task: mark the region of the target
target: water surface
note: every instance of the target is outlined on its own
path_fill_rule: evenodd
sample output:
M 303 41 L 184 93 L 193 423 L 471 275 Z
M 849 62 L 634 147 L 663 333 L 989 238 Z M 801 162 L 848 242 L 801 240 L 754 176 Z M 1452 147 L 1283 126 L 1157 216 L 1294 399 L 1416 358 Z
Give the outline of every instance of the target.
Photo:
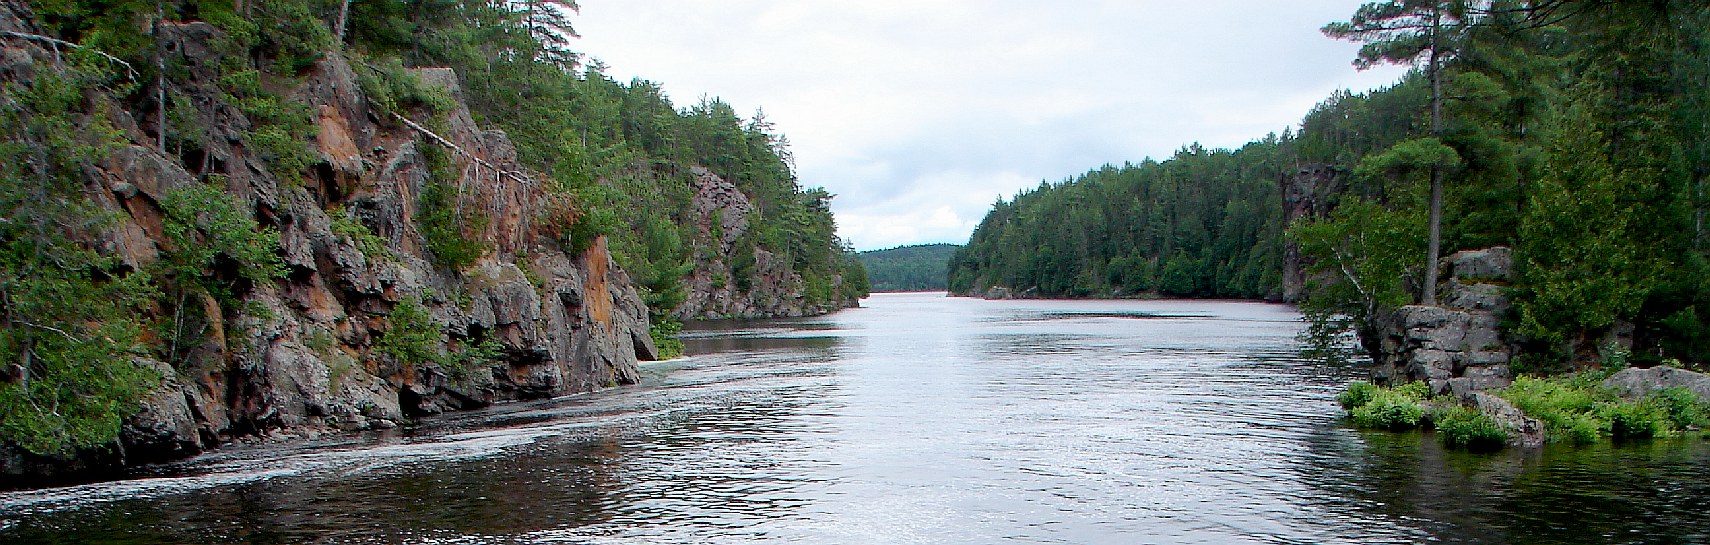
M 1478 455 L 1444 451 L 1428 435 L 1357 432 L 1344 424 L 1332 397 L 1360 368 L 1314 366 L 1297 358 L 1299 317 L 1290 307 L 1248 302 L 1174 301 L 981 301 L 930 294 L 879 294 L 861 307 L 818 318 L 704 325 L 686 333 L 691 357 L 644 365 L 642 385 L 424 420 L 408 430 L 312 442 L 231 449 L 109 483 L 0 494 L 0 543 L 575 543 L 604 544 L 733 543 L 877 544 L 948 543 L 1710 543 L 1703 505 L 1710 500 L 1710 450 L 1704 441 L 1684 440 Z

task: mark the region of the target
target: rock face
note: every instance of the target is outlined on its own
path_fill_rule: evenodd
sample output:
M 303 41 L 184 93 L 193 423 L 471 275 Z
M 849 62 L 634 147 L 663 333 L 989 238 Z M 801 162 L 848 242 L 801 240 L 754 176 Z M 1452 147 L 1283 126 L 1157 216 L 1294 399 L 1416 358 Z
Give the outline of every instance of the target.
M 147 361 L 167 378 L 122 429 L 119 453 L 86 452 L 71 460 L 43 459 L 0 445 L 0 475 L 34 475 L 179 458 L 245 438 L 392 427 L 414 416 L 483 406 L 499 401 L 554 396 L 635 382 L 638 361 L 656 357 L 645 306 L 625 273 L 614 264 L 601 238 L 573 256 L 561 233 L 568 208 L 516 163 L 516 151 L 503 132 L 479 129 L 462 103 L 456 75 L 446 68 L 421 70 L 422 81 L 448 89 L 458 105 L 437 123 L 443 144 L 372 106 L 360 91 L 353 68 L 339 55 L 330 53 L 307 71 L 287 99 L 308 106 L 319 129 L 311 143 L 318 157 L 302 178 L 271 173 L 256 151 L 243 146 L 252 124 L 208 82 L 176 89 L 197 109 L 181 113 L 199 127 L 203 150 L 167 155 L 153 148 L 153 137 L 120 107 L 110 107 L 130 144 L 89 170 L 88 191 L 95 205 L 115 213 L 119 221 L 102 234 L 104 248 L 139 270 L 158 260 L 163 242 L 160 201 L 174 189 L 212 181 L 250 206 L 258 223 L 278 230 L 288 277 L 241 292 L 241 304 L 225 307 L 207 297 L 186 299 L 206 314 L 199 341 L 168 362 Z M 488 219 L 479 231 L 465 227 L 465 235 L 490 250 L 461 271 L 436 264 L 415 218 L 432 171 L 421 146 L 438 146 L 455 168 L 460 212 Z M 492 342 L 500 357 L 462 369 L 433 363 L 406 363 L 376 348 L 393 326 L 390 317 L 407 300 L 426 309 L 449 351 Z M 220 31 L 202 23 L 167 25 L 177 59 L 198 83 L 214 81 L 208 44 Z M 54 57 L 30 41 L 0 41 L 0 80 L 24 83 Z M 370 254 L 335 223 L 358 223 L 384 242 L 385 252 Z M 0 9 L 0 28 L 29 29 L 27 16 Z M 435 116 L 424 108 L 410 115 Z
M 1515 353 L 1515 346 L 1499 331 L 1499 319 L 1511 306 L 1502 289 L 1512 272 L 1512 256 L 1509 248 L 1497 247 L 1484 250 L 1460 252 L 1442 259 L 1440 266 L 1448 268 L 1447 281 L 1442 291 L 1444 306 L 1409 305 L 1393 311 L 1380 330 L 1379 351 L 1375 354 L 1374 383 L 1392 384 L 1417 380 L 1428 381 L 1434 393 L 1453 393 L 1465 397 L 1476 391 L 1505 387 L 1512 382 L 1508 364 Z
M 1322 218 L 1330 215 L 1330 196 L 1341 192 L 1346 177 L 1332 165 L 1312 164 L 1302 167 L 1292 174 L 1282 176 L 1278 181 L 1284 207 L 1284 225 L 1290 225 L 1299 218 Z M 1282 291 L 1279 298 L 1285 302 L 1297 302 L 1303 296 L 1307 279 L 1305 269 L 1308 264 L 1300 253 L 1298 244 L 1290 240 L 1284 240 Z
M 680 320 L 743 318 L 795 317 L 820 314 L 857 305 L 857 299 L 811 303 L 806 296 L 804 280 L 784 258 L 756 245 L 747 235 L 759 212 L 744 193 L 733 184 L 704 168 L 697 167 L 692 170 L 694 195 L 691 202 L 690 218 L 696 225 L 697 247 L 705 249 L 686 280 L 690 294 L 672 315 Z

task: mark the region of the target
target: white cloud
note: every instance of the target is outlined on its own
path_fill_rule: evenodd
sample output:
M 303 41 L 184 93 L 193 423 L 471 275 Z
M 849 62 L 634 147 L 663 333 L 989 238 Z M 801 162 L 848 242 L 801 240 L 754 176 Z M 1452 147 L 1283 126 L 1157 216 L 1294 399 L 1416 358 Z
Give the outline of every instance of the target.
M 1338 88 L 1368 89 L 1392 83 L 1404 70 L 1391 68 L 1358 73 L 1349 65 L 1358 45 L 1322 38 L 1317 27 L 1350 16 L 1363 0 L 1279 2 L 1208 0 L 1186 4 L 1159 1 L 875 0 L 840 2 L 805 0 L 583 0 L 576 28 L 584 36 L 580 48 L 611 66 L 607 73 L 622 81 L 637 76 L 660 82 L 681 106 L 703 95 L 719 96 L 746 113 L 760 107 L 793 144 L 803 184 L 831 190 L 842 235 L 861 250 L 923 242 L 963 242 L 994 199 L 1036 186 L 1041 179 L 1060 180 L 1108 163 L 1165 157 L 1188 142 L 1230 148 L 1293 125 L 1316 103 Z

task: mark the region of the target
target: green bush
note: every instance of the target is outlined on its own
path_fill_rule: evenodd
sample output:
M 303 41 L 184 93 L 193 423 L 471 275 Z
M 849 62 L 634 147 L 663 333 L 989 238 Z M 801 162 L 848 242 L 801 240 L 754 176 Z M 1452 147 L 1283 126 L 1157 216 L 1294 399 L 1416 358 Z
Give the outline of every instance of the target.
M 658 359 L 672 359 L 682 355 L 685 347 L 678 337 L 683 324 L 678 321 L 665 317 L 656 320 L 650 327 L 650 335 L 653 339 L 658 350 Z
M 1547 378 L 1520 376 L 1514 384 L 1499 393 L 1527 415 L 1544 423 L 1549 440 L 1581 444 L 1594 443 L 1604 438 L 1625 439 L 1641 439 L 1666 435 L 1702 427 L 1710 416 L 1710 406 L 1686 389 L 1659 390 L 1640 400 L 1625 400 L 1601 385 L 1601 380 L 1609 375 L 1608 371 L 1588 371 L 1569 375 Z
M 453 269 L 462 269 L 478 260 L 490 250 L 489 244 L 467 237 L 465 232 L 484 232 L 490 220 L 478 211 L 477 207 L 469 206 L 459 209 L 457 201 L 459 197 L 456 185 L 459 178 L 446 151 L 424 140 L 417 140 L 417 149 L 429 168 L 429 177 L 418 198 L 419 204 L 414 220 L 437 264 Z
M 1473 408 L 1456 405 L 1437 412 L 1433 415 L 1433 426 L 1444 444 L 1450 447 L 1460 447 L 1478 451 L 1498 450 L 1505 445 L 1509 438 L 1508 432 L 1486 414 Z
M 1616 439 L 1642 439 L 1665 435 L 1672 429 L 1668 412 L 1660 406 L 1647 399 L 1633 402 L 1613 402 L 1600 405 L 1595 413 L 1603 420 L 1607 422 L 1610 435 Z
M 391 260 L 396 258 L 390 249 L 387 240 L 376 235 L 341 206 L 334 206 L 326 211 L 331 221 L 331 229 L 334 234 L 349 239 L 368 260 Z
M 387 319 L 387 328 L 375 346 L 376 350 L 394 357 L 402 368 L 413 369 L 424 364 L 439 364 L 447 360 L 442 348 L 445 344 L 443 331 L 426 307 L 413 297 L 406 297 L 395 305 Z
M 1418 427 L 1425 414 L 1420 397 L 1413 396 L 1411 391 L 1397 388 L 1393 389 L 1377 389 L 1367 402 L 1352 409 L 1350 415 L 1357 426 L 1364 428 L 1384 429 L 1396 431 Z
M 1346 389 L 1337 399 L 1344 410 L 1351 411 L 1356 408 L 1368 404 L 1381 389 L 1373 384 L 1363 381 L 1356 381 L 1349 384 Z
M 1666 412 L 1674 428 L 1682 430 L 1698 429 L 1710 424 L 1710 402 L 1701 399 L 1689 389 L 1677 387 L 1655 391 L 1651 393 L 1649 398 Z

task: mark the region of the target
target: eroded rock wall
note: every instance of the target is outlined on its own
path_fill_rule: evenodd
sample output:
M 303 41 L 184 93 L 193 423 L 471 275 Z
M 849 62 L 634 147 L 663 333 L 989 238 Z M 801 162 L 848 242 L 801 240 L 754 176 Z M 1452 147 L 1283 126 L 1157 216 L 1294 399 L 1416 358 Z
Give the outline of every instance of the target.
M 208 44 L 220 31 L 203 23 L 182 23 L 166 28 L 191 82 L 175 89 L 195 110 L 181 113 L 199 130 L 200 150 L 168 152 L 155 148 L 152 122 L 140 122 L 111 98 L 102 98 L 127 143 L 87 170 L 87 193 L 94 205 L 114 213 L 119 221 L 99 234 L 101 247 L 140 271 L 159 260 L 165 241 L 160 203 L 175 189 L 212 182 L 238 198 L 261 225 L 278 229 L 287 277 L 243 289 L 236 305 L 223 305 L 204 295 L 191 295 L 176 306 L 200 310 L 194 341 L 144 365 L 156 368 L 166 378 L 122 430 L 119 448 L 81 453 L 74 459 L 45 459 L 0 446 L 0 474 L 43 474 L 180 458 L 233 441 L 396 426 L 414 416 L 484 406 L 498 401 L 555 396 L 635 382 L 638 361 L 656 357 L 645 306 L 625 273 L 613 263 L 602 239 L 572 246 L 562 233 L 575 208 L 543 187 L 516 160 L 516 150 L 503 132 L 478 128 L 462 102 L 456 76 L 448 69 L 420 69 L 422 82 L 449 90 L 457 106 L 433 123 L 444 144 L 373 106 L 359 88 L 354 67 L 339 54 L 327 54 L 283 94 L 313 111 L 315 164 L 306 173 L 281 175 L 244 144 L 252 124 L 215 89 Z M 436 264 L 415 218 L 431 171 L 420 146 L 439 146 L 452 159 L 460 213 L 487 217 L 485 228 L 464 233 L 490 249 L 471 265 L 457 270 Z M 391 316 L 406 301 L 421 303 L 451 351 L 491 341 L 499 350 L 498 360 L 464 369 L 402 361 L 376 348 L 393 326 Z M 49 67 L 55 56 L 28 40 L 0 41 L 0 78 L 20 84 Z M 334 228 L 335 221 L 356 221 L 384 241 L 386 251 L 374 256 Z M 0 10 L 0 28 L 33 30 L 20 11 Z M 347 218 L 328 216 L 342 207 Z M 424 109 L 406 115 L 435 116 Z M 587 247 L 574 256 L 567 247 Z

